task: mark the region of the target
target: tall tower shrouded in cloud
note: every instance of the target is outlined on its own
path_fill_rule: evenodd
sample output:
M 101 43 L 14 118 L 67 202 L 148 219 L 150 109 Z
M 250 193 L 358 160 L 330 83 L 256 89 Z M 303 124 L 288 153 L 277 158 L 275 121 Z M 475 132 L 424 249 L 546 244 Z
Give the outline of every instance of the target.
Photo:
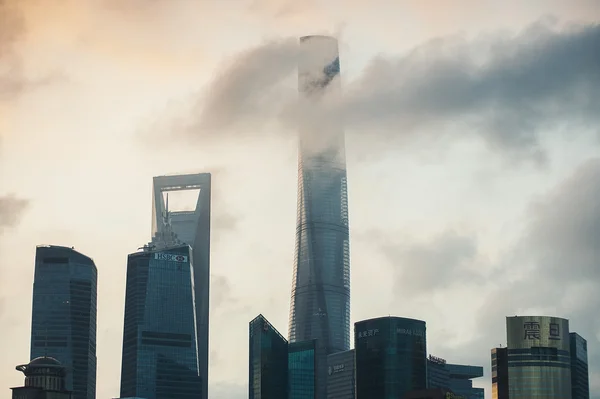
M 290 343 L 317 339 L 317 398 L 323 398 L 326 393 L 327 367 L 327 355 L 350 349 L 350 271 L 347 184 L 345 154 L 345 138 L 341 121 L 328 111 L 328 105 L 338 100 L 341 94 L 339 54 L 337 40 L 327 36 L 307 36 L 300 38 L 299 90 L 300 94 L 299 143 L 297 219 L 294 269 L 291 296 L 289 335 Z
M 185 244 L 191 246 L 194 271 L 194 289 L 196 313 L 199 372 L 202 382 L 202 399 L 207 399 L 208 385 L 209 329 L 210 247 L 211 191 L 211 173 L 207 173 L 164 176 L 153 177 L 153 207 L 152 236 L 162 233 L 165 225 L 162 221 L 167 207 L 166 193 L 187 191 L 197 193 L 193 210 L 169 210 L 170 227 L 180 241 Z

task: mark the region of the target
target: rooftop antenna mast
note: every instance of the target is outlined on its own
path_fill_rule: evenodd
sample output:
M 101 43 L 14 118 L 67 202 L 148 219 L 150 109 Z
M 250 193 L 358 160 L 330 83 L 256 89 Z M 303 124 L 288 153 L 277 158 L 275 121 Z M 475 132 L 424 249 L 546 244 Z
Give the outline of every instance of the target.
M 164 221 L 163 221 L 165 225 L 169 225 L 169 194 L 167 191 L 166 196 L 166 202 L 164 216 L 163 214 Z

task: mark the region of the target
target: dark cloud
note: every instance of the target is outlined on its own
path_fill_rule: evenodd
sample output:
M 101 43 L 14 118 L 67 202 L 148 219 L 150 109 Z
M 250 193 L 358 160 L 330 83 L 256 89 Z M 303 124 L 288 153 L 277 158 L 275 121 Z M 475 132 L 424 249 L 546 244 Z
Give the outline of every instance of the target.
M 528 226 L 518 245 L 506 254 L 505 258 L 484 285 L 486 294 L 481 300 L 482 305 L 475 317 L 475 339 L 458 347 L 448 348 L 440 355 L 447 356 L 453 361 L 485 365 L 489 379 L 490 348 L 506 344 L 505 316 L 533 314 L 552 315 L 569 319 L 571 331 L 577 332 L 588 340 L 588 351 L 591 382 L 600 381 L 600 320 L 597 316 L 600 300 L 597 287 L 600 280 L 600 206 L 597 200 L 600 196 L 600 159 L 594 159 L 584 163 L 568 178 L 554 189 L 533 203 L 528 211 Z M 414 268 L 421 266 L 422 259 L 437 259 L 443 245 L 437 238 L 431 242 L 429 248 L 418 246 L 405 252 L 421 254 L 429 251 L 430 255 L 416 256 Z M 448 273 L 441 262 L 433 261 L 424 263 L 432 269 L 424 274 L 433 279 L 443 279 Z M 450 244 L 448 262 L 452 271 L 452 253 L 473 253 L 468 251 L 453 251 Z M 474 281 L 463 274 L 465 284 Z M 474 248 L 458 244 L 456 248 Z M 600 392 L 591 398 L 600 399 Z M 455 255 L 453 259 L 460 259 L 460 255 Z
M 273 106 L 280 100 L 290 101 L 289 93 L 282 93 L 281 84 L 297 67 L 298 58 L 297 39 L 290 38 L 280 41 L 274 41 L 255 47 L 235 56 L 229 63 L 217 76 L 208 89 L 207 95 L 203 102 L 200 118 L 194 128 L 201 132 L 215 133 L 239 124 L 250 123 L 260 125 L 277 111 Z
M 426 242 L 391 244 L 384 245 L 382 249 L 390 264 L 393 265 L 395 277 L 395 292 L 413 295 L 428 295 L 433 288 L 451 287 L 456 284 L 462 284 L 466 281 L 473 280 L 474 275 L 473 271 L 469 269 L 469 265 L 476 260 L 477 250 L 477 243 L 473 238 L 453 231 L 447 231 Z M 436 284 L 432 285 L 433 280 Z
M 19 222 L 22 214 L 28 206 L 28 201 L 23 199 L 18 198 L 13 195 L 6 196 L 0 197 L 0 234 L 2 234 L 5 228 L 15 227 Z
M 386 139 L 407 137 L 416 132 L 440 132 L 451 126 L 465 132 L 477 133 L 490 147 L 515 155 L 526 155 L 542 161 L 544 155 L 539 136 L 553 128 L 566 125 L 585 128 L 595 126 L 600 120 L 600 35 L 600 25 L 573 25 L 561 28 L 544 20 L 515 35 L 491 35 L 475 40 L 468 40 L 457 37 L 438 39 L 424 44 L 397 58 L 381 57 L 375 58 L 355 81 L 344 81 L 345 91 L 343 102 L 329 102 L 326 114 L 338 115 L 345 121 L 350 133 L 368 133 L 368 142 L 382 134 Z M 200 100 L 200 109 L 195 110 L 187 132 L 203 139 L 260 131 L 276 119 L 285 125 L 311 122 L 315 115 L 306 115 L 297 102 L 294 83 L 286 85 L 286 79 L 294 76 L 299 55 L 297 39 L 284 39 L 253 48 L 235 57 L 227 63 L 210 86 L 207 96 Z M 342 55 L 342 75 L 345 62 Z
M 436 122 L 451 123 L 456 117 L 465 116 L 490 145 L 504 149 L 520 149 L 539 150 L 538 134 L 558 124 L 571 122 L 592 126 L 599 120 L 596 110 L 600 107 L 600 96 L 597 89 L 600 85 L 600 25 L 577 26 L 562 30 L 556 30 L 540 22 L 512 38 L 498 37 L 475 43 L 458 40 L 437 40 L 420 47 L 407 56 L 393 62 L 383 59 L 373 62 L 357 86 L 360 94 L 353 97 L 355 102 L 350 108 L 358 112 L 348 113 L 355 124 L 374 122 L 407 129 L 430 126 Z M 482 62 L 475 59 L 483 48 L 491 54 Z

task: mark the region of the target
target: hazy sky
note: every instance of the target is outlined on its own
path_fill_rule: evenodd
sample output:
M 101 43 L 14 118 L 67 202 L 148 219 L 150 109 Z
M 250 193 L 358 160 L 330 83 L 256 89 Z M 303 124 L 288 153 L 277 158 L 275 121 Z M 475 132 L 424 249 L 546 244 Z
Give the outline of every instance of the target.
M 0 350 L 0 387 L 19 386 L 24 378 L 13 366 L 28 361 L 35 244 L 69 245 L 94 258 L 99 269 L 97 398 L 119 397 L 126 257 L 150 239 L 152 175 L 195 172 L 213 172 L 213 223 L 211 299 L 211 399 L 247 398 L 248 322 L 261 312 L 286 336 L 294 245 L 297 165 L 294 123 L 299 121 L 294 102 L 295 37 L 319 32 L 339 36 L 344 100 L 329 109 L 346 122 L 350 212 L 353 321 L 390 314 L 427 320 L 429 352 L 453 362 L 485 365 L 486 375 L 477 385 L 490 388 L 490 349 L 505 342 L 505 315 L 546 314 L 570 318 L 571 328 L 588 339 L 593 398 L 600 399 L 600 295 L 597 290 L 600 274 L 600 7 L 598 0 L 464 0 L 449 2 L 422 0 L 319 1 L 247 0 L 0 0 Z

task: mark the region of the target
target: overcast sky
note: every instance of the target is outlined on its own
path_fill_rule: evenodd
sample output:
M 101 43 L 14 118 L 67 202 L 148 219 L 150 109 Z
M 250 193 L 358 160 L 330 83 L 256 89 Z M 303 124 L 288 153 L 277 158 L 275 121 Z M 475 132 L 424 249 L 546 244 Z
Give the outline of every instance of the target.
M 152 175 L 211 171 L 213 178 L 210 399 L 247 398 L 248 322 L 261 312 L 286 336 L 295 233 L 297 155 L 294 126 L 301 118 L 295 105 L 295 39 L 306 34 L 332 34 L 339 38 L 344 99 L 328 110 L 346 122 L 350 215 L 353 321 L 390 314 L 426 320 L 429 352 L 451 362 L 483 365 L 487 375 L 476 384 L 490 390 L 490 348 L 506 343 L 505 315 L 550 314 L 570 319 L 570 327 L 588 339 L 592 398 L 600 399 L 600 295 L 597 290 L 600 275 L 600 4 L 597 0 L 460 0 L 449 2 L 426 0 L 304 0 L 0 0 L 0 387 L 20 386 L 24 377 L 13 366 L 28 362 L 35 245 L 44 244 L 70 245 L 95 259 L 99 271 L 98 314 L 98 398 L 119 397 L 126 257 L 150 239 Z

